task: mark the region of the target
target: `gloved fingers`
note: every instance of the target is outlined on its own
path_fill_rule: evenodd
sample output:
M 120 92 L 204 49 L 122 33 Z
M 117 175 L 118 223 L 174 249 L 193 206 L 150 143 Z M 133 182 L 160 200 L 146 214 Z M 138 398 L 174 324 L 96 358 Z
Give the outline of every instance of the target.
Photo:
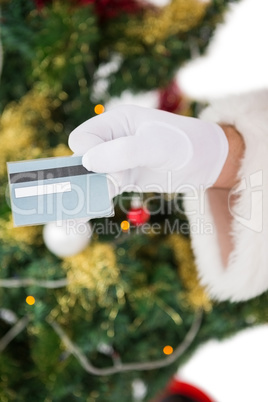
M 192 154 L 192 150 L 190 142 L 184 132 L 166 124 L 156 122 L 154 123 L 145 123 L 141 125 L 137 131 L 135 136 L 122 137 L 114 140 L 105 142 L 89 149 L 83 157 L 82 164 L 89 170 L 100 173 L 112 173 L 126 170 L 144 166 L 149 168 L 166 170 L 171 169 L 178 169 L 185 165 L 190 159 Z
M 88 149 L 105 141 L 109 141 L 113 139 L 134 134 L 135 130 L 130 127 L 128 110 L 125 106 L 121 108 L 115 108 L 115 109 L 94 117 L 84 122 L 71 132 L 69 138 L 69 146 L 72 151 L 78 154 L 84 154 Z
M 93 171 L 99 173 L 111 173 L 118 172 L 130 169 L 141 165 L 141 160 L 139 152 L 139 138 L 134 136 L 128 137 L 123 137 L 110 141 L 108 141 L 98 145 L 86 152 L 82 159 L 82 163 L 84 167 L 90 171 Z
M 140 158 L 141 162 L 140 166 L 145 166 L 153 169 L 170 170 L 176 170 L 180 169 L 188 163 L 192 156 L 192 146 L 185 132 L 177 127 L 161 121 L 154 121 L 141 124 L 135 135 L 140 138 L 140 142 L 142 145 L 139 150 Z
M 87 151 L 91 148 L 96 146 L 104 142 L 104 140 L 97 135 L 93 134 L 88 134 L 82 138 L 80 138 L 84 135 L 78 132 L 76 136 L 69 137 L 69 146 L 72 151 L 73 151 L 75 156 L 80 156 L 84 155 L 86 151 Z M 73 132 L 69 135 L 71 136 L 74 132 Z

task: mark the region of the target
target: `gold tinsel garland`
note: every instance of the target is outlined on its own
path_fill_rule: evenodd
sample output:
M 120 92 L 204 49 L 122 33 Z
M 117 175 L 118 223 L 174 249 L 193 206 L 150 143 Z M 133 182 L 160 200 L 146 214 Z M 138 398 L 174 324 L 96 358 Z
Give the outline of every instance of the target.
M 91 244 L 85 251 L 77 255 L 70 257 L 64 259 L 62 266 L 66 271 L 69 284 L 67 288 L 68 292 L 58 300 L 62 312 L 66 312 L 78 302 L 82 305 L 85 310 L 89 312 L 94 308 L 91 301 L 85 297 L 82 291 L 84 289 L 92 291 L 99 306 L 111 309 L 111 314 L 117 314 L 118 308 L 112 306 L 113 301 L 108 297 L 108 290 L 110 286 L 115 286 L 119 304 L 124 302 L 124 291 L 123 286 L 120 282 L 120 272 L 114 248 L 111 244 L 97 242 Z M 211 310 L 212 304 L 204 289 L 199 282 L 191 248 L 190 241 L 181 235 L 175 234 L 168 237 L 167 243 L 173 250 L 178 266 L 179 281 L 181 280 L 185 289 L 179 296 L 179 297 L 184 308 L 195 310 L 202 308 L 207 311 Z M 180 316 L 166 305 L 160 305 L 161 300 L 155 299 L 154 294 L 147 289 L 143 288 L 134 290 L 130 298 L 131 299 L 147 298 L 149 303 L 151 296 L 153 301 L 166 311 L 169 316 L 177 323 L 181 322 Z
M 46 132 L 53 131 L 56 133 L 63 130 L 63 127 L 53 121 L 51 117 L 51 111 L 58 105 L 59 99 L 53 100 L 46 91 L 40 91 L 40 88 L 35 88 L 27 93 L 19 102 L 12 102 L 3 111 L 0 121 L 1 136 L 0 159 L 0 179 L 6 178 L 6 162 L 11 161 L 34 159 L 44 157 L 66 155 L 70 155 L 70 149 L 66 146 L 61 144 L 53 150 L 49 149 L 45 136 L 41 136 L 37 127 L 42 126 Z
M 13 245 L 20 244 L 21 247 L 28 250 L 29 247 L 40 245 L 43 243 L 42 232 L 42 226 L 14 227 L 11 215 L 11 213 L 8 221 L 4 220 L 5 219 L 0 219 L 0 239 L 4 242 L 10 244 L 8 245 Z
M 62 264 L 63 269 L 66 270 L 67 276 L 69 283 L 68 287 L 69 295 L 79 299 L 82 297 L 81 289 L 87 289 L 93 291 L 97 299 L 100 306 L 109 306 L 109 302 L 107 292 L 110 286 L 116 285 L 119 281 L 120 272 L 117 266 L 115 251 L 112 245 L 106 243 L 96 242 L 87 247 L 83 252 L 71 257 L 65 258 Z M 62 299 L 59 304 L 66 303 Z
M 0 164 L 0 177 L 6 176 L 6 161 L 15 161 L 19 159 L 29 159 L 29 157 L 37 157 L 41 154 L 40 141 L 37 146 L 34 140 L 35 134 L 35 122 L 37 117 L 47 112 L 47 100 L 39 95 L 31 92 L 25 95 L 19 103 L 14 102 L 7 106 L 3 112 L 0 122 L 1 132 Z M 33 111 L 33 106 L 35 107 Z
M 193 253 L 191 247 L 190 240 L 179 234 L 173 234 L 168 237 L 167 243 L 172 247 L 178 266 L 178 273 L 181 280 L 185 288 L 185 290 L 180 296 L 182 303 L 191 308 L 195 310 L 202 308 L 207 311 L 210 311 L 212 307 L 212 303 L 207 294 L 204 288 L 200 285 L 197 272 L 196 266 L 194 262 L 194 258 Z
M 168 37 L 182 33 L 187 32 L 198 24 L 204 16 L 209 3 L 198 0 L 173 0 L 167 5 L 158 9 L 152 8 L 146 11 L 142 19 L 133 19 L 129 21 L 122 35 L 122 40 L 117 41 L 115 47 L 120 53 L 127 54 L 131 53 L 136 54 L 144 53 L 144 45 L 148 46 L 155 45 L 161 54 L 166 50 L 163 43 Z

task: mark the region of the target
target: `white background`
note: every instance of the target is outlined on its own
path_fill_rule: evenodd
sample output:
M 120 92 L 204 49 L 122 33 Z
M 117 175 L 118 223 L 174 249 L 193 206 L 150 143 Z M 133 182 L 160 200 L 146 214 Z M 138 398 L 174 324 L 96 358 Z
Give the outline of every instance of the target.
M 181 86 L 188 94 L 195 98 L 202 98 L 223 96 L 227 94 L 247 91 L 253 89 L 268 87 L 268 0 L 242 0 L 238 3 L 232 4 L 230 10 L 225 18 L 225 22 L 218 27 L 215 35 L 210 45 L 206 56 L 198 59 L 190 63 L 179 72 L 178 76 Z

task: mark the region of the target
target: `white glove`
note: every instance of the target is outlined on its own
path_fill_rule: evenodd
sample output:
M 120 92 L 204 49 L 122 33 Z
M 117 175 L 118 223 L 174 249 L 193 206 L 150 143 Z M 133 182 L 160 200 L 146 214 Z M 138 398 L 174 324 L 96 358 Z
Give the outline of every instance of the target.
M 102 173 L 108 173 L 113 182 L 113 196 L 125 191 L 166 193 L 187 192 L 189 188 L 203 186 L 208 187 L 213 185 L 217 179 L 224 165 L 228 152 L 228 142 L 222 129 L 219 125 L 194 118 L 182 116 L 159 110 L 133 106 L 122 106 L 94 117 L 88 120 L 79 126 L 69 135 L 69 146 L 76 155 L 84 155 L 82 162 L 87 170 Z

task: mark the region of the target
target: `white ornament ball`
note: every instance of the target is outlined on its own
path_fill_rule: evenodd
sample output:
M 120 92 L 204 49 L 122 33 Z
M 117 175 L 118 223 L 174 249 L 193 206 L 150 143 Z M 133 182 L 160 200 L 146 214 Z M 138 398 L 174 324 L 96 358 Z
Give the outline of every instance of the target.
M 85 249 L 89 243 L 92 233 L 91 225 L 87 222 L 70 220 L 71 221 L 57 222 L 51 222 L 45 225 L 43 229 L 43 236 L 44 242 L 47 248 L 54 254 L 59 257 L 66 257 L 71 256 L 77 254 Z

